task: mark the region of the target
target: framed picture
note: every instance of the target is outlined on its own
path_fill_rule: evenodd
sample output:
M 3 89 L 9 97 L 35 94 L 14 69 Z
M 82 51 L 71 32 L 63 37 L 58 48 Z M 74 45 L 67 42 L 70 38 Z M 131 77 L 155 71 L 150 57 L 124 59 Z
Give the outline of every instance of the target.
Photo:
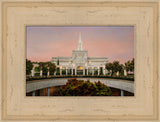
M 26 26 L 27 36 L 26 40 L 27 44 L 26 69 L 26 96 L 134 96 L 134 26 L 55 26 Z
M 2 29 L 1 50 L 2 58 L 1 63 L 1 86 L 2 90 L 1 97 L 1 121 L 5 120 L 12 121 L 29 121 L 33 120 L 42 121 L 59 121 L 83 121 L 81 120 L 91 121 L 95 120 L 100 121 L 136 121 L 134 120 L 157 122 L 159 121 L 159 55 L 159 18 L 159 1 L 153 1 L 149 0 L 143 1 L 132 1 L 127 0 L 123 1 L 118 0 L 110 1 L 67 1 L 58 1 L 54 0 L 48 1 L 31 1 L 21 0 L 22 1 L 7 0 L 9 1 L 1 0 L 1 13 Z

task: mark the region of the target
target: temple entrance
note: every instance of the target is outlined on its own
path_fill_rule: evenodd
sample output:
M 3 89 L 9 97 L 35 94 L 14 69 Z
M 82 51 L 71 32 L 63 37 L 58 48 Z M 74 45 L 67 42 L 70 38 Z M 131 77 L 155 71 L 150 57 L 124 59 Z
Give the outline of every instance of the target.
M 77 75 L 83 75 L 83 67 L 82 66 L 78 66 L 77 69 Z

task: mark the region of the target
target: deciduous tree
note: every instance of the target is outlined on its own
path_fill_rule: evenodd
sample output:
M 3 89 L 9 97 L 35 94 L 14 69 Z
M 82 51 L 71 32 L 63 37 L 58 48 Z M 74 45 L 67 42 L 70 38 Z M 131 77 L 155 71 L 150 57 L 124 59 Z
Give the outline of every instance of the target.
M 31 73 L 31 69 L 32 71 L 33 66 L 32 62 L 30 60 L 26 59 L 26 75 L 30 75 Z

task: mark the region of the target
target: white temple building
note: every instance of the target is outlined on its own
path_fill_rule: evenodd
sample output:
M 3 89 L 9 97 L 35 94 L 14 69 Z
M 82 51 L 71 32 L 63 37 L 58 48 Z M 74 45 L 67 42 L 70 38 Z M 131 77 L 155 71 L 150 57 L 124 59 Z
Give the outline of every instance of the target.
M 78 49 L 72 51 L 72 56 L 70 57 L 52 57 L 51 62 L 56 64 L 57 70 L 55 74 L 62 75 L 104 75 L 108 72 L 107 71 L 105 68 L 105 64 L 108 62 L 108 58 L 106 57 L 88 57 L 88 51 L 84 50 L 83 49 L 82 45 L 81 32 L 79 35 Z

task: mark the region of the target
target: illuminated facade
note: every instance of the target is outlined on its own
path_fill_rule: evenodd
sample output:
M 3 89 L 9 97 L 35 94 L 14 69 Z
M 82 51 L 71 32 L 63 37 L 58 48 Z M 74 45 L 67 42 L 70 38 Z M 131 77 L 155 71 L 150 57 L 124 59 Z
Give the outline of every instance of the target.
M 106 68 L 105 70 L 105 65 L 108 61 L 108 58 L 106 57 L 88 57 L 88 51 L 84 50 L 83 49 L 82 45 L 81 32 L 79 36 L 78 48 L 77 50 L 73 50 L 72 53 L 72 57 L 52 57 L 52 58 L 51 62 L 56 64 L 57 70 L 55 73 L 56 76 L 56 74 L 61 75 L 105 75 L 107 72 Z

